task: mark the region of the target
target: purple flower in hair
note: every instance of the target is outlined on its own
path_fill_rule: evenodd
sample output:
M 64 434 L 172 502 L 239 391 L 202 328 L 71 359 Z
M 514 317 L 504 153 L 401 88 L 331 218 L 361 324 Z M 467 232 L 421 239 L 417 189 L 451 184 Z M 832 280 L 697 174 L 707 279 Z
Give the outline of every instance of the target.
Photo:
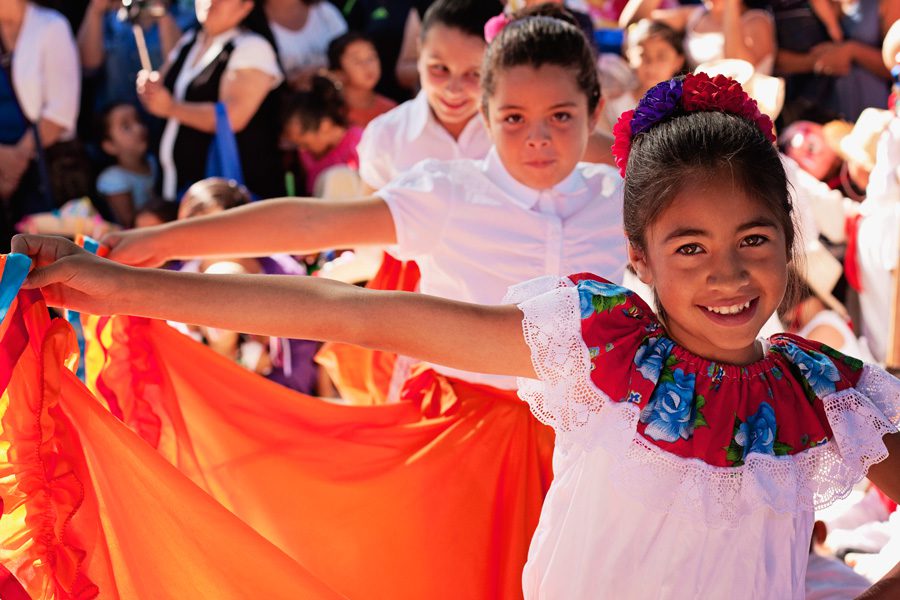
M 639 102 L 631 122 L 632 135 L 637 135 L 647 130 L 657 123 L 673 114 L 680 108 L 682 95 L 682 80 L 671 79 L 660 83 L 649 90 Z

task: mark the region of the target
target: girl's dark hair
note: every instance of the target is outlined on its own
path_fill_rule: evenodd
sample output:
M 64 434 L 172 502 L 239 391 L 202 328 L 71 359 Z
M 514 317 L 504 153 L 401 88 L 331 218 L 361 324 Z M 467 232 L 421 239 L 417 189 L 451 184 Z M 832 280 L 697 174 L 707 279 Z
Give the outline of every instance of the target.
M 490 44 L 485 54 L 482 70 L 483 107 L 486 112 L 488 99 L 495 91 L 498 72 L 518 66 L 529 66 L 537 68 L 547 64 L 574 70 L 578 87 L 587 95 L 589 113 L 593 113 L 601 98 L 595 56 L 589 43 L 580 29 L 567 21 L 545 16 L 529 16 L 514 20 L 505 27 Z
M 645 19 L 639 22 L 628 29 L 627 36 L 627 47 L 631 49 L 649 38 L 654 37 L 659 38 L 669 45 L 680 55 L 684 56 L 684 49 L 683 44 L 684 34 L 661 22 Z
M 772 214 L 784 232 L 789 261 L 798 257 L 792 204 L 785 171 L 776 148 L 755 124 L 738 116 L 721 112 L 691 112 L 679 114 L 634 137 L 626 168 L 624 188 L 624 229 L 630 244 L 642 250 L 646 249 L 646 229 L 689 182 L 727 178 L 747 194 L 761 202 Z M 788 297 L 793 295 L 796 281 L 789 277 Z M 661 305 L 656 307 L 664 317 Z
M 233 180 L 217 177 L 210 177 L 194 183 L 188 190 L 181 202 L 179 209 L 180 218 L 189 218 L 207 213 L 211 210 L 220 209 L 227 210 L 239 206 L 250 203 L 250 194 L 246 187 Z
M 372 44 L 372 41 L 365 35 L 359 32 L 351 31 L 333 39 L 329 44 L 327 50 L 328 70 L 337 71 L 341 70 L 341 60 L 348 47 L 354 43 L 362 41 Z
M 283 118 L 285 123 L 292 118 L 298 118 L 303 131 L 316 130 L 325 118 L 329 118 L 337 125 L 343 127 L 349 126 L 348 109 L 339 85 L 329 77 L 322 75 L 313 75 L 309 89 L 288 94 L 285 99 Z
M 524 7 L 514 12 L 511 16 L 512 21 L 528 17 L 537 16 L 543 16 L 558 19 L 580 28 L 579 24 L 572 14 L 563 4 L 554 2 L 545 2 L 543 3 Z
M 504 6 L 497 0 L 437 0 L 429 6 L 423 17 L 420 36 L 422 40 L 433 26 L 438 25 L 457 29 L 468 35 L 483 39 L 484 35 L 484 27 L 487 21 L 502 12 Z

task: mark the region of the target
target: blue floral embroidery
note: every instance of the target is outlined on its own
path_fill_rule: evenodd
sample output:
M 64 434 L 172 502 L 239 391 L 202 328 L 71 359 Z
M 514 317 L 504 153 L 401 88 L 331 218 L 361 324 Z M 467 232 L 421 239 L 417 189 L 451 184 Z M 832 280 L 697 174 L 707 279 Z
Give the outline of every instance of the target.
M 594 297 L 599 296 L 606 298 L 621 300 L 613 305 L 624 303 L 624 298 L 632 293 L 631 291 L 618 285 L 591 280 L 585 280 L 578 283 L 581 318 L 586 319 L 596 312 Z
M 723 381 L 725 372 L 723 367 L 714 362 L 709 365 L 707 370 L 707 374 L 710 378 L 712 382 L 713 389 L 718 389 Z
M 637 349 L 634 359 L 634 364 L 645 379 L 654 383 L 658 382 L 668 357 L 672 350 L 674 343 L 669 338 L 649 338 Z
M 749 453 L 755 453 L 771 455 L 775 455 L 776 429 L 775 411 L 768 402 L 762 402 L 755 414 L 748 417 L 747 421 L 741 424 L 734 438 L 737 443 L 743 447 L 743 456 L 745 460 Z
M 823 398 L 836 391 L 836 382 L 840 381 L 840 373 L 832 361 L 824 355 L 810 351 L 805 351 L 793 344 L 787 343 L 782 347 L 784 352 L 797 367 L 802 375 L 806 379 L 816 396 Z
M 640 393 L 634 391 L 630 391 L 625 401 L 629 403 L 640 404 L 642 397 Z
M 680 438 L 687 440 L 691 437 L 694 427 L 693 401 L 696 376 L 692 373 L 686 373 L 681 369 L 675 369 L 673 373 L 673 381 L 666 381 L 658 385 L 654 391 L 649 402 L 641 412 L 640 421 L 647 424 L 644 433 L 650 438 L 660 441 L 674 442 Z

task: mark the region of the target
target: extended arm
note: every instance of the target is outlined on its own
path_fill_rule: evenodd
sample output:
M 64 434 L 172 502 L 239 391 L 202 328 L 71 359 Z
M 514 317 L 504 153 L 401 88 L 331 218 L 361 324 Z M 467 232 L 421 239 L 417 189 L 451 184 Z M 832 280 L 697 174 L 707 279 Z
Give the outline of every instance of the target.
M 365 245 L 389 245 L 397 242 L 393 219 L 386 203 L 377 196 L 346 202 L 337 202 L 314 199 L 286 198 L 263 201 L 225 211 L 219 214 L 178 221 L 155 227 L 108 235 L 103 241 L 112 247 L 110 259 L 136 266 L 157 266 L 171 259 L 214 257 L 255 257 L 281 253 L 304 254 L 329 248 Z
M 26 287 L 41 287 L 49 304 L 96 314 L 129 314 L 272 336 L 345 342 L 406 354 L 444 365 L 479 372 L 534 377 L 529 350 L 525 342 L 521 324 L 522 314 L 515 306 L 488 306 L 464 303 L 420 294 L 367 290 L 354 286 L 318 278 L 254 275 L 209 275 L 127 267 L 89 254 L 61 237 L 15 236 L 12 249 L 31 256 L 37 268 L 26 281 Z

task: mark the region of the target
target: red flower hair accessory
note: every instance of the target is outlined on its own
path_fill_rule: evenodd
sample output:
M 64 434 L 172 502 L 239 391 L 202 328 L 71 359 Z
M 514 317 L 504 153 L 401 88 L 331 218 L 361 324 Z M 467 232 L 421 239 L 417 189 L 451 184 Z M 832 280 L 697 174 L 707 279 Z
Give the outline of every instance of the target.
M 639 103 L 637 109 L 623 113 L 613 128 L 614 140 L 612 150 L 619 172 L 624 178 L 633 137 L 650 129 L 658 123 L 681 112 L 717 111 L 733 114 L 753 122 L 770 142 L 775 143 L 774 125 L 770 117 L 760 112 L 756 103 L 742 88 L 738 82 L 723 75 L 718 75 L 712 79 L 705 73 L 687 74 L 683 79 L 675 79 L 660 83 L 649 90 Z

